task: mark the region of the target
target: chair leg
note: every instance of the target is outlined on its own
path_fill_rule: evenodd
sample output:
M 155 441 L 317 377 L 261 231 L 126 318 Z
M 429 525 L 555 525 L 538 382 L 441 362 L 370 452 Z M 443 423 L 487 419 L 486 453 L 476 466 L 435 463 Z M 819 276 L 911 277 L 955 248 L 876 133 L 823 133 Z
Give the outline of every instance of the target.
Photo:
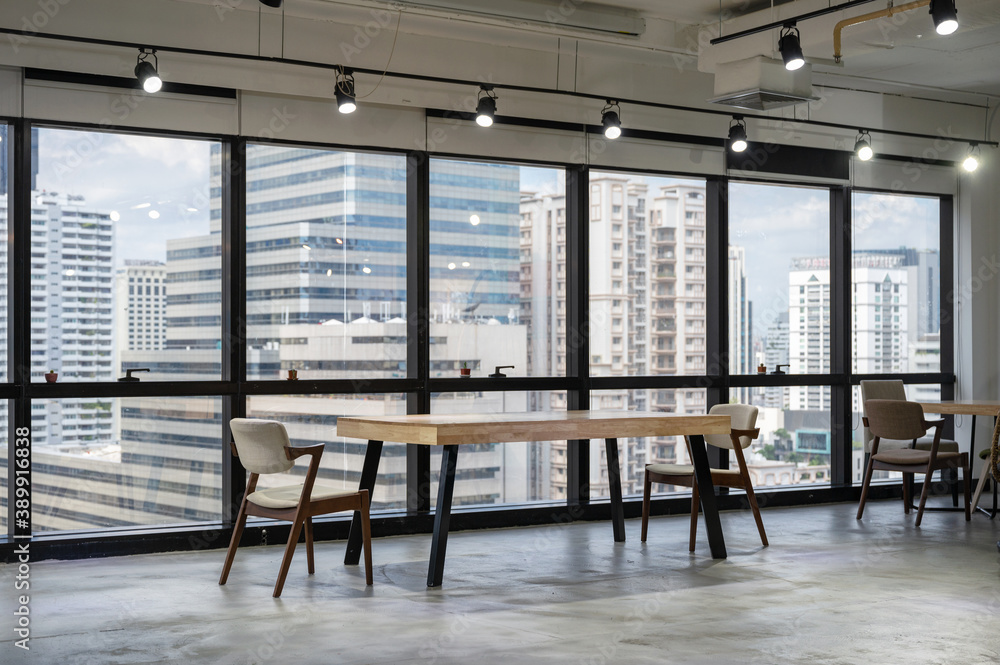
M 650 511 L 651 487 L 652 482 L 648 472 L 644 472 L 644 484 L 641 523 L 641 542 L 646 542 L 647 538 L 647 530 Z
M 247 519 L 246 510 L 246 502 L 244 498 L 241 504 L 237 519 L 233 531 L 230 543 L 219 582 L 220 585 L 225 585 L 227 581 L 244 528 Z
M 911 508 L 911 494 L 913 474 L 911 473 L 903 473 L 902 491 L 904 506 L 904 513 L 909 515 Z
M 990 460 L 986 459 L 983 464 L 976 490 L 971 500 L 971 507 L 974 511 L 978 505 L 981 495 L 989 477 Z
M 366 572 L 366 585 L 373 585 L 373 573 L 371 547 L 370 513 L 369 494 L 367 490 L 361 490 L 361 521 L 365 564 Z
M 306 516 L 304 525 L 307 556 L 308 574 L 312 575 L 315 571 L 314 561 L 313 538 L 313 526 L 311 516 Z
M 959 491 L 958 485 L 959 473 L 957 465 L 956 467 L 949 470 L 949 480 L 951 488 L 953 501 L 953 507 L 958 507 Z
M 918 507 L 917 516 L 915 526 L 919 527 L 921 523 L 927 497 L 928 498 L 933 470 L 928 469 L 924 475 L 920 500 Z
M 857 520 L 861 520 L 866 502 L 871 479 L 873 471 L 874 460 L 869 459 L 863 484 L 859 506 L 856 518 Z
M 970 521 L 972 508 L 971 499 L 971 463 L 967 455 L 963 455 L 961 460 L 962 468 L 964 490 L 965 508 L 966 521 Z M 955 473 L 957 479 L 958 471 L 956 466 Z
M 692 482 L 691 518 L 689 542 L 689 552 L 694 552 L 695 550 L 697 528 L 700 497 L 699 494 L 697 482 Z
M 304 524 L 304 519 L 302 515 L 297 514 L 292 525 L 281 566 L 272 597 L 278 598 L 282 591 L 284 582 L 290 567 L 292 557 Z
M 769 544 L 768 542 L 757 502 L 753 488 L 748 479 L 744 478 L 744 482 L 747 482 L 745 489 L 750 506 L 757 525 L 763 546 L 767 548 Z

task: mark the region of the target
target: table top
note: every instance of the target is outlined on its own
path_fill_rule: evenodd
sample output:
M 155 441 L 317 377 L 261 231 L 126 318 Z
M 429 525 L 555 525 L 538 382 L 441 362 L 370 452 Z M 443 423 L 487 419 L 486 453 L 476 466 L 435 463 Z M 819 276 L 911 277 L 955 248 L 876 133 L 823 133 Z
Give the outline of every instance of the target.
M 731 432 L 729 415 L 677 415 L 654 412 L 596 411 L 557 411 L 551 412 L 407 415 L 372 417 L 340 417 L 337 423 L 337 436 L 372 440 L 429 445 L 442 445 L 658 436 L 719 434 Z
M 995 416 L 1000 412 L 1000 401 L 986 400 L 959 400 L 955 401 L 925 402 L 918 402 L 925 412 L 939 414 L 972 415 Z

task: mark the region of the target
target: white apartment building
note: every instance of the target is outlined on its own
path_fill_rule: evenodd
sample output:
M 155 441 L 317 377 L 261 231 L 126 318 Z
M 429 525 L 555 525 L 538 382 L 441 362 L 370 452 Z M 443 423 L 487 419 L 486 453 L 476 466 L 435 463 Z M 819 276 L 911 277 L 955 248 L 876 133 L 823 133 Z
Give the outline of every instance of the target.
M 115 277 L 116 335 L 116 350 L 160 350 L 166 347 L 166 311 L 167 293 L 165 264 L 159 261 L 126 259 L 124 268 L 118 270 Z M 120 370 L 119 364 L 115 363 L 116 371 Z
M 590 371 L 593 376 L 694 375 L 706 372 L 705 243 L 705 187 L 685 184 L 651 185 L 645 177 L 619 174 L 592 174 L 589 193 L 590 279 Z M 525 194 L 521 201 L 522 317 L 530 316 L 530 365 L 565 372 L 565 196 Z M 593 392 L 590 408 L 651 410 L 679 413 L 701 413 L 707 408 L 704 388 Z M 640 493 L 644 466 L 653 461 L 687 461 L 687 452 L 682 440 L 674 437 L 659 439 L 630 439 L 619 442 L 624 492 Z M 751 361 L 749 304 L 742 296 L 743 305 L 731 321 L 733 349 L 744 366 Z M 608 494 L 608 482 L 603 441 L 593 441 L 590 485 L 593 497 Z M 565 498 L 565 443 L 553 446 L 553 498 Z M 746 282 L 739 251 L 735 251 L 731 274 L 739 294 L 745 294 Z M 564 396 L 553 397 L 552 408 L 564 408 Z
M 46 371 L 57 371 L 60 381 L 113 381 L 114 322 L 112 307 L 114 226 L 108 214 L 88 208 L 83 197 L 56 193 L 35 193 L 32 199 L 32 293 L 31 312 L 32 380 L 41 382 Z M 33 404 L 32 430 L 34 444 L 54 443 L 67 450 L 113 439 L 113 427 L 110 400 L 86 399 L 39 400 Z

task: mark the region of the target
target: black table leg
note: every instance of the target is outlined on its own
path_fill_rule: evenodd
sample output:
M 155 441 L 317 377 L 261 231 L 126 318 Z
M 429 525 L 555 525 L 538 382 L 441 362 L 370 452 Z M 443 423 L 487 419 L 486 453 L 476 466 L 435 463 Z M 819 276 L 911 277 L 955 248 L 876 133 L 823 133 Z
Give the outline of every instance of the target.
M 705 441 L 703 435 L 693 435 L 688 437 L 695 471 L 695 479 L 698 484 L 700 500 L 713 559 L 723 559 L 727 557 L 726 549 L 713 486 Z
M 448 535 L 457 461 L 458 445 L 445 445 L 443 449 L 437 501 L 435 508 L 435 514 L 427 582 L 427 587 L 436 587 L 442 585 L 446 549 Z
M 369 440 L 364 461 L 358 489 L 368 489 L 370 502 L 373 497 L 373 492 L 383 445 L 382 441 Z M 355 565 L 359 563 L 362 546 L 361 517 L 359 511 L 355 511 L 353 517 L 349 533 L 347 547 L 344 561 L 345 565 Z
M 616 542 L 622 542 L 626 540 L 622 494 L 620 463 L 616 438 L 607 438 L 606 443 L 606 456 L 608 472 L 614 540 Z

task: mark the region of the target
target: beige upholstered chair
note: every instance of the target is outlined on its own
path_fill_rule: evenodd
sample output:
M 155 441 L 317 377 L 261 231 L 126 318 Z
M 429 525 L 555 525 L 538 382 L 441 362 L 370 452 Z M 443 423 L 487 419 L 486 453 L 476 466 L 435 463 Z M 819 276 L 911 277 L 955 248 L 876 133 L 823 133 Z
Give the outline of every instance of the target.
M 871 454 L 866 470 L 857 517 L 862 518 L 872 476 L 875 469 L 901 472 L 904 476 L 903 489 L 904 512 L 908 514 L 910 510 L 910 482 L 914 473 L 926 473 L 915 525 L 920 525 L 930 485 L 930 475 L 937 469 L 962 469 L 965 488 L 965 508 L 966 520 L 970 520 L 970 479 L 967 453 L 940 452 L 940 432 L 944 420 L 927 421 L 919 404 L 907 401 L 870 399 L 866 403 L 867 416 L 864 422 L 873 435 Z M 923 436 L 931 426 L 935 429 L 930 450 L 906 449 L 881 450 L 882 438 L 893 440 L 912 440 Z
M 323 450 L 323 444 L 293 448 L 282 423 L 278 421 L 236 418 L 230 422 L 234 441 L 232 450 L 250 474 L 229 547 L 219 584 L 226 583 L 247 518 L 251 515 L 291 521 L 292 525 L 273 595 L 279 598 L 300 533 L 304 525 L 309 575 L 314 573 L 312 516 L 347 510 L 360 511 L 361 519 L 367 585 L 373 584 L 368 490 L 346 491 L 314 484 Z M 260 475 L 285 472 L 292 468 L 295 459 L 303 456 L 311 456 L 309 467 L 302 483 L 258 490 L 256 486 Z
M 705 435 L 706 443 L 721 448 L 733 450 L 737 461 L 737 469 L 711 469 L 713 485 L 745 489 L 764 547 L 768 544 L 743 452 L 759 434 L 759 429 L 755 428 L 758 410 L 755 406 L 736 404 L 720 404 L 712 407 L 708 413 L 715 415 L 730 415 L 732 431 L 728 434 Z M 695 546 L 699 501 L 699 489 L 695 481 L 693 465 L 651 464 L 645 468 L 641 539 L 645 543 L 650 509 L 651 483 L 659 483 L 692 487 L 692 506 L 689 548 L 693 553 Z M 713 486 L 706 491 L 715 491 Z
M 894 400 L 904 401 L 907 399 L 903 382 L 899 380 L 871 380 L 860 382 L 862 409 L 862 415 L 867 416 L 865 404 L 869 399 Z M 905 441 L 886 439 L 881 440 L 880 449 L 884 452 L 891 449 L 910 448 L 921 450 L 930 450 L 933 438 L 921 436 L 915 440 Z M 954 440 L 941 439 L 939 446 L 939 452 L 959 452 L 959 445 Z M 866 454 L 871 452 L 872 435 L 868 426 L 863 426 L 863 435 Z
M 862 402 L 862 415 L 867 416 L 864 404 L 870 399 L 906 400 L 905 388 L 902 380 L 871 380 L 860 382 L 860 386 Z M 885 439 L 881 440 L 880 449 L 884 452 L 893 449 L 913 448 L 920 450 L 930 450 L 932 438 L 923 436 L 914 440 L 904 441 Z M 939 452 L 959 452 L 959 445 L 955 440 L 941 439 L 939 446 Z M 869 428 L 863 425 L 864 449 L 867 457 L 871 451 L 872 436 Z M 958 506 L 957 470 L 950 480 L 952 494 L 954 506 Z

